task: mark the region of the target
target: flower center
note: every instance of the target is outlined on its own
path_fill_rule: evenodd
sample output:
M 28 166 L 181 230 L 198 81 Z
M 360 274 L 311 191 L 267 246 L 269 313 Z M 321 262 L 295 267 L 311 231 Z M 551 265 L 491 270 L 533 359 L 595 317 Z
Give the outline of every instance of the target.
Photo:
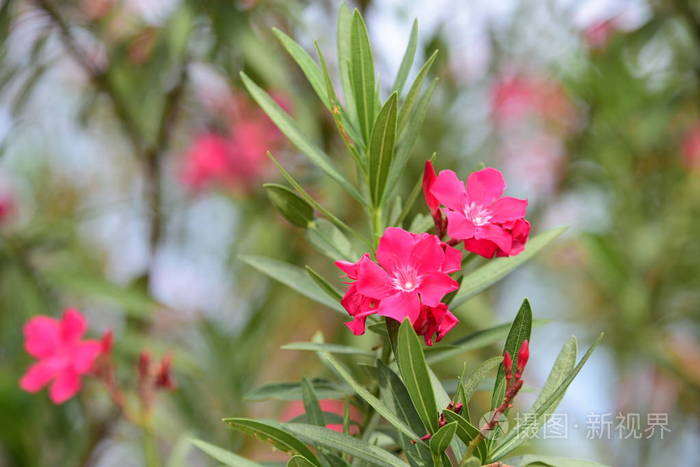
M 474 201 L 465 206 L 464 213 L 466 218 L 470 220 L 473 224 L 477 226 L 481 226 L 487 224 L 493 216 L 493 215 L 485 206 L 477 205 Z
M 395 271 L 392 281 L 393 287 L 404 292 L 409 292 L 413 291 L 418 287 L 419 287 L 422 279 L 414 268 L 408 267 L 400 268 Z

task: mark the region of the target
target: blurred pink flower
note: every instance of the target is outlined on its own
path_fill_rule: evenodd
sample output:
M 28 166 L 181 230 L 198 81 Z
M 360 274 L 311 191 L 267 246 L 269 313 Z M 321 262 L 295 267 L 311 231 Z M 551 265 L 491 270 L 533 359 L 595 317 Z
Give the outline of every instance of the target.
M 0 224 L 4 223 L 12 216 L 15 211 L 16 207 L 14 197 L 8 193 L 0 190 Z
M 500 170 L 487 168 L 470 174 L 466 184 L 459 180 L 454 171 L 448 170 L 441 171 L 431 189 L 432 194 L 447 208 L 447 233 L 452 239 L 465 241 L 465 249 L 489 258 L 497 254 L 501 256 L 511 256 L 519 254 L 523 249 L 529 234 L 529 224 L 524 219 L 528 204 L 527 200 L 510 197 L 502 197 L 506 185 Z
M 684 165 L 691 170 L 696 169 L 700 170 L 700 122 L 686 132 L 682 142 L 682 152 Z
M 304 406 L 302 400 L 295 400 L 287 404 L 281 418 L 283 421 L 288 422 L 296 418 L 305 414 Z M 325 412 L 338 415 L 343 418 L 345 407 L 343 401 L 334 399 L 321 399 L 319 403 L 321 410 Z M 355 407 L 350 404 L 349 411 L 349 418 L 351 422 L 349 428 L 349 433 L 352 435 L 359 433 L 359 428 L 358 423 L 362 422 L 362 413 Z M 337 432 L 343 432 L 343 425 L 338 423 L 328 423 L 325 427 Z
M 47 316 L 38 316 L 31 319 L 24 327 L 25 347 L 28 353 L 39 360 L 30 367 L 20 381 L 20 385 L 23 390 L 34 393 L 50 383 L 49 396 L 54 403 L 61 404 L 77 393 L 81 385 L 81 375 L 91 372 L 93 364 L 104 348 L 99 340 L 80 340 L 87 329 L 87 322 L 80 312 L 72 308 L 65 310 L 61 321 Z
M 355 335 L 364 334 L 366 317 L 374 313 L 391 318 L 400 322 L 407 318 L 415 325 L 421 316 L 422 307 L 438 307 L 444 295 L 458 288 L 458 284 L 447 274 L 459 270 L 461 254 L 453 248 L 443 244 L 436 236 L 428 234 L 414 234 L 399 228 L 391 227 L 386 229 L 379 242 L 376 255 L 378 263 L 374 263 L 366 253 L 356 264 L 338 260 L 335 264 L 353 280 L 341 302 L 353 319 L 347 325 Z M 438 310 L 434 312 L 423 310 L 435 319 L 443 319 L 446 315 Z M 425 330 L 435 330 L 435 326 L 427 326 Z M 419 333 L 423 329 L 415 328 Z
M 531 116 L 537 116 L 546 120 L 569 127 L 573 121 L 574 115 L 574 110 L 569 98 L 561 85 L 554 80 L 542 77 L 530 76 L 519 74 L 502 76 L 491 88 L 491 110 L 493 119 L 497 123 L 515 123 Z
M 204 133 L 196 137 L 186 155 L 181 175 L 182 181 L 193 190 L 199 190 L 212 185 L 218 185 L 227 188 L 237 188 L 250 189 L 263 175 L 270 164 L 265 152 L 280 149 L 283 141 L 282 134 L 261 110 L 255 108 L 248 102 L 240 98 L 235 100 L 235 111 L 230 113 L 229 118 L 233 122 L 228 136 L 210 132 Z M 277 97 L 277 101 L 285 110 L 289 107 L 283 98 Z

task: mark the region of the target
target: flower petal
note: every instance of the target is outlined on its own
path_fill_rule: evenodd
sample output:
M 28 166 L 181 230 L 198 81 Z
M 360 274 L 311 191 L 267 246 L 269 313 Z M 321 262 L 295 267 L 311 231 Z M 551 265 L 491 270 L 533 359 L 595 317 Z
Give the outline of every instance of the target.
M 67 308 L 64 312 L 61 322 L 61 338 L 64 343 L 70 343 L 78 341 L 80 339 L 87 329 L 87 323 L 83 315 L 75 308 Z
M 497 245 L 493 242 L 489 240 L 483 239 L 475 239 L 473 238 L 465 240 L 464 245 L 466 250 L 484 257 L 489 259 L 493 258 L 497 251 L 500 251 Z
M 512 245 L 512 236 L 510 232 L 495 224 L 485 224 L 487 225 L 480 226 L 476 228 L 475 237 L 477 239 L 486 239 L 491 241 L 497 245 L 506 255 L 509 255 Z
M 416 244 L 410 254 L 410 263 L 415 269 L 418 274 L 423 274 L 440 270 L 443 262 L 445 254 L 437 237 L 433 235 L 430 235 L 425 237 Z
M 437 343 L 452 329 L 457 325 L 459 321 L 455 315 L 448 311 L 447 311 L 442 318 L 442 320 L 438 326 L 436 341 Z
M 66 370 L 58 374 L 56 379 L 51 385 L 49 392 L 51 400 L 56 404 L 60 404 L 71 398 L 73 396 L 78 392 L 81 386 L 81 382 L 78 373 L 71 369 L 66 369 Z
M 388 317 L 400 322 L 407 318 L 413 323 L 417 318 L 420 312 L 420 301 L 416 292 L 399 292 L 381 301 L 376 314 Z
M 46 385 L 56 374 L 56 367 L 49 361 L 41 361 L 32 365 L 23 376 L 20 381 L 20 387 L 25 391 L 32 393 L 36 392 Z
M 434 272 L 424 276 L 420 286 L 419 286 L 417 290 L 420 294 L 422 303 L 431 307 L 438 306 L 444 295 L 457 289 L 459 285 L 457 282 L 446 274 L 438 272 Z
M 360 263 L 365 260 L 370 260 L 369 254 L 365 253 L 356 263 L 352 263 L 347 261 L 336 261 L 335 265 L 344 272 L 345 272 L 350 279 L 356 280 Z
M 437 179 L 437 175 L 432 165 L 432 161 L 428 160 L 425 164 L 422 187 L 425 201 L 431 212 L 431 214 L 435 215 L 439 208 L 440 201 L 435 197 L 431 191 L 431 189 Z
M 447 231 L 448 234 L 451 238 L 461 240 L 473 237 L 475 233 L 475 225 L 470 221 L 460 212 L 448 210 L 446 215 L 448 220 Z
M 375 263 L 371 261 L 365 261 L 360 264 L 358 272 L 358 278 L 356 283 L 358 291 L 363 295 L 381 300 L 395 292 L 391 285 L 391 280 L 385 270 Z
M 411 252 L 416 242 L 416 235 L 399 228 L 391 227 L 386 229 L 380 239 L 376 254 L 377 259 L 379 263 L 386 271 L 390 273 L 396 269 L 408 263 Z
M 76 344 L 73 350 L 72 359 L 72 363 L 73 367 L 78 374 L 86 373 L 90 371 L 95 360 L 99 356 L 102 351 L 102 342 L 95 340 L 87 340 Z
M 451 273 L 457 271 L 461 269 L 462 252 L 461 251 L 446 244 L 443 244 L 442 246 L 444 250 L 444 259 L 440 271 L 446 273 Z
M 511 197 L 505 197 L 495 201 L 489 208 L 493 215 L 492 220 L 490 221 L 500 223 L 514 220 L 525 217 L 528 204 L 527 199 L 519 199 Z
M 366 315 L 361 317 L 355 317 L 352 321 L 344 323 L 347 328 L 355 335 L 364 335 L 366 326 Z
M 457 177 L 456 173 L 450 170 L 444 170 L 439 173 L 437 178 L 433 183 L 430 191 L 442 204 L 451 209 L 458 211 L 463 211 L 466 203 L 466 192 L 464 183 Z
M 500 171 L 493 168 L 486 168 L 473 173 L 469 176 L 466 184 L 468 197 L 470 202 L 474 202 L 479 205 L 488 205 L 500 197 L 506 188 L 506 184 Z
M 25 343 L 25 349 L 31 355 L 38 358 L 46 358 L 54 354 L 60 345 L 61 340 L 59 323 L 56 319 L 45 316 L 37 316 L 28 321 L 24 327 Z

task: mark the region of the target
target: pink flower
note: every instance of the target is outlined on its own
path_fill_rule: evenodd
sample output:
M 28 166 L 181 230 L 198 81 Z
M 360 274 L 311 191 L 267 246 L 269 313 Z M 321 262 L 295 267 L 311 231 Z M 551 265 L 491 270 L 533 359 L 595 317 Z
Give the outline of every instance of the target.
M 594 50 L 599 50 L 604 49 L 615 32 L 617 32 L 619 26 L 617 18 L 609 18 L 593 24 L 585 29 L 583 33 L 584 40 L 589 47 Z
M 682 150 L 684 165 L 691 170 L 696 169 L 700 170 L 700 124 L 698 124 L 690 129 L 684 137 L 682 144 Z
M 447 232 L 450 237 L 457 240 L 465 240 L 465 249 L 489 258 L 497 254 L 501 256 L 514 256 L 522 251 L 529 235 L 529 224 L 524 218 L 527 207 L 527 200 L 502 196 L 506 186 L 500 171 L 491 167 L 470 174 L 466 184 L 459 180 L 454 172 L 449 170 L 441 171 L 431 190 L 432 194 L 448 209 L 446 214 L 448 222 Z
M 229 157 L 229 141 L 223 137 L 213 133 L 205 133 L 196 138 L 192 146 L 188 151 L 182 175 L 182 180 L 188 185 L 196 190 L 203 188 L 205 185 L 215 180 L 222 181 L 229 177 L 231 170 L 231 161 Z
M 424 198 L 433 218 L 434 223 L 438 237 L 442 238 L 444 236 L 446 227 L 446 221 L 440 209 L 440 201 L 431 193 L 431 189 L 437 178 L 437 175 L 430 160 L 427 160 L 425 164 L 423 180 L 422 185 Z
M 368 254 L 363 255 L 357 263 L 339 261 L 335 264 L 346 273 L 352 282 L 341 302 L 353 319 L 347 325 L 355 335 L 364 334 L 366 317 L 374 313 L 400 321 L 408 317 L 414 326 L 421 316 L 422 306 L 438 307 L 444 295 L 458 288 L 458 283 L 447 274 L 459 270 L 461 265 L 461 252 L 442 243 L 436 236 L 428 234 L 414 234 L 399 228 L 392 227 L 386 229 L 380 240 L 376 255 L 377 262 L 372 261 Z
M 57 404 L 63 403 L 79 391 L 81 384 L 81 376 L 91 371 L 95 361 L 102 351 L 102 343 L 97 340 L 80 340 L 87 328 L 86 320 L 76 309 L 68 308 L 60 321 L 46 316 L 38 316 L 31 319 L 24 327 L 25 347 L 28 353 L 39 360 L 26 371 L 19 384 L 24 391 L 35 393 L 51 382 L 49 394 L 52 401 Z

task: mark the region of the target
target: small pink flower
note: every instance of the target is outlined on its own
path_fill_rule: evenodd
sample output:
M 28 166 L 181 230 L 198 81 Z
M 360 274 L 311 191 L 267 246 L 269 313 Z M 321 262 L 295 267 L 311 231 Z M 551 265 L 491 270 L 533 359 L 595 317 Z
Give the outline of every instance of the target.
M 231 172 L 231 161 L 229 155 L 229 143 L 227 139 L 214 133 L 206 133 L 196 138 L 192 146 L 189 150 L 187 154 L 182 174 L 182 181 L 197 191 L 212 181 L 222 181 L 228 178 Z
M 400 321 L 408 317 L 413 325 L 421 316 L 421 306 L 438 307 L 444 295 L 458 288 L 458 284 L 448 274 L 460 269 L 461 253 L 457 250 L 442 243 L 436 236 L 428 234 L 414 234 L 399 228 L 392 227 L 386 229 L 380 240 L 376 255 L 377 262 L 372 261 L 367 253 L 356 263 L 340 261 L 335 264 L 346 273 L 352 282 L 341 302 L 354 320 L 346 324 L 355 335 L 364 334 L 366 317 L 374 313 Z
M 591 49 L 598 51 L 604 49 L 612 37 L 618 30 L 618 18 L 609 18 L 593 24 L 585 29 L 583 33 L 584 40 Z
M 471 174 L 465 184 L 457 178 L 456 174 L 450 170 L 441 171 L 431 190 L 432 194 L 448 209 L 446 214 L 448 222 L 447 232 L 450 237 L 457 240 L 465 240 L 465 249 L 489 258 L 497 254 L 504 256 L 512 256 L 521 252 L 529 234 L 529 224 L 524 219 L 527 207 L 527 200 L 502 196 L 506 186 L 500 171 L 492 168 L 487 168 Z
M 296 418 L 306 414 L 302 400 L 293 400 L 286 406 L 281 418 L 283 421 L 292 421 Z M 323 399 L 318 401 L 320 407 L 323 412 L 337 415 L 343 418 L 345 409 L 344 403 L 340 400 L 330 399 Z M 350 421 L 349 432 L 352 436 L 360 431 L 358 425 L 362 420 L 362 413 L 355 407 L 350 404 L 349 411 L 349 417 Z M 343 425 L 338 423 L 328 423 L 325 428 L 338 432 L 343 432 Z
M 25 347 L 28 353 L 38 359 L 27 371 L 20 381 L 21 389 L 33 393 L 50 383 L 49 396 L 54 403 L 61 404 L 76 394 L 81 387 L 81 375 L 88 373 L 92 370 L 93 364 L 102 351 L 102 343 L 97 340 L 81 340 L 87 328 L 86 320 L 76 309 L 68 308 L 60 321 L 47 316 L 38 316 L 31 319 L 24 327 Z
M 683 160 L 685 167 L 691 170 L 696 169 L 700 170 L 700 123 L 689 130 L 683 138 L 682 147 Z

